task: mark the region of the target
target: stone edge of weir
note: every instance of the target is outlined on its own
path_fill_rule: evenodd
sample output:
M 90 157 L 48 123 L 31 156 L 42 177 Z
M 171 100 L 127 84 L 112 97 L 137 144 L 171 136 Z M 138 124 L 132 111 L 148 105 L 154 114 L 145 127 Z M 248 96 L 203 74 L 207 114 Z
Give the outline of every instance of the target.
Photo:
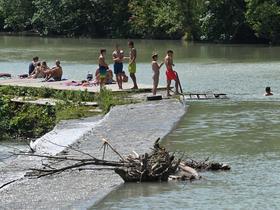
M 102 156 L 101 146 L 103 138 L 107 139 L 121 154 L 126 155 L 131 154 L 133 150 L 140 154 L 147 152 L 152 146 L 157 137 L 164 138 L 174 129 L 186 112 L 187 107 L 177 100 L 170 99 L 156 102 L 148 102 L 137 104 L 132 104 L 114 107 L 103 119 L 94 122 L 94 126 L 90 129 L 86 129 L 82 135 L 77 135 L 79 139 L 72 145 L 77 149 L 92 154 L 98 158 Z M 122 179 L 112 171 L 70 171 L 50 177 L 44 177 L 40 179 L 29 179 L 25 178 L 18 181 L 1 190 L 0 189 L 1 198 L 0 207 L 7 209 L 74 209 L 86 209 L 99 202 L 111 192 L 123 183 Z M 119 158 L 109 151 L 107 151 L 105 158 L 111 160 Z M 75 151 L 66 149 L 68 155 L 82 155 Z M 35 159 L 37 168 L 42 160 Z M 81 128 L 77 125 L 76 128 Z M 62 147 L 57 145 L 60 149 Z M 90 122 L 84 122 L 81 124 Z

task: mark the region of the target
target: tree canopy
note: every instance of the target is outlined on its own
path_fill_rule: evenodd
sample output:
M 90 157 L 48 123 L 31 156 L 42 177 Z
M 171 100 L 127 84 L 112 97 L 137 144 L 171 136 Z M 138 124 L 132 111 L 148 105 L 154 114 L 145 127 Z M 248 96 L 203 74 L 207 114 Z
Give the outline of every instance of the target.
M 112 38 L 134 38 L 179 39 L 183 37 L 187 39 L 220 42 L 253 42 L 257 41 L 279 43 L 280 31 L 280 0 L 124 0 L 120 1 L 106 0 L 0 0 L 0 31 L 5 32 L 11 32 L 34 31 L 46 36 L 53 35 L 78 36 Z

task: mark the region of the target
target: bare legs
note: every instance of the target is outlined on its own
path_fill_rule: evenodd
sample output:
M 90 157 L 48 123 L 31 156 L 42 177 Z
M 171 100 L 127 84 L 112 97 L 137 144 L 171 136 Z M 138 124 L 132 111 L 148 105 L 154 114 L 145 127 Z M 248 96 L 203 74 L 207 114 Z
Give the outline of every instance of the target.
M 132 80 L 134 85 L 132 89 L 138 89 L 138 87 L 136 79 L 135 73 L 130 73 L 130 76 Z
M 170 91 L 171 80 L 167 80 L 167 96 L 171 96 Z
M 179 94 L 178 87 L 179 87 L 179 83 L 178 76 L 175 81 L 175 87 L 176 91 L 175 94 Z
M 171 80 L 167 80 L 167 96 L 171 96 L 170 92 L 171 88 L 170 90 Z M 178 88 L 179 86 L 178 77 L 175 81 L 175 90 L 176 88 L 175 94 L 179 94 Z
M 156 95 L 158 85 L 159 81 L 159 75 L 154 75 L 153 78 L 153 82 L 154 80 L 153 85 L 153 90 L 152 91 L 153 95 Z
M 102 90 L 105 85 L 105 82 L 106 78 L 100 78 L 100 92 Z
M 118 73 L 120 74 L 116 74 L 116 78 L 119 88 L 119 89 L 123 89 L 122 86 L 122 73 Z

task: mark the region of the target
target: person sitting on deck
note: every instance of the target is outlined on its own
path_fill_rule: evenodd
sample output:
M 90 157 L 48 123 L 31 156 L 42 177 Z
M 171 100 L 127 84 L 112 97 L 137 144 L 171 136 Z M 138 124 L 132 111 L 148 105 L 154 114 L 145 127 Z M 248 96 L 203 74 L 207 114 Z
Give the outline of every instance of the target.
M 35 68 L 36 67 L 39 60 L 39 57 L 35 56 L 37 57 L 34 57 L 32 61 L 29 65 L 29 70 L 28 74 L 29 76 L 34 72 Z
M 113 84 L 116 82 L 113 79 L 113 71 L 111 69 L 107 69 L 106 72 L 106 74 L 104 82 L 106 84 Z M 101 84 L 100 77 L 100 73 L 99 68 L 98 68 L 95 73 L 95 79 L 94 84 L 100 85 Z
M 49 81 L 52 77 L 54 80 L 55 81 L 61 81 L 63 73 L 62 66 L 61 68 L 60 61 L 58 60 L 56 60 L 55 65 L 52 69 L 48 70 L 45 71 L 46 77 L 46 81 Z
M 122 82 L 126 82 L 124 83 L 128 82 L 128 78 L 129 79 L 125 72 L 126 71 L 122 71 Z
M 45 78 L 46 74 L 45 76 L 45 70 L 46 72 L 49 68 L 48 69 L 47 65 L 45 61 L 44 62 L 40 63 L 42 62 L 38 62 L 36 67 L 35 69 L 29 78 L 37 79 L 38 78 Z
M 50 68 L 48 66 L 46 61 L 43 61 L 41 67 L 42 72 L 47 72 L 45 71 L 50 70 Z
M 271 89 L 270 87 L 266 87 L 265 90 L 265 94 L 263 95 L 268 96 L 273 96 L 273 92 L 272 94 Z
M 39 71 L 40 73 L 41 66 L 41 62 L 38 62 L 36 65 L 36 66 L 33 71 L 28 78 L 35 78 L 33 79 L 37 78 L 37 75 Z

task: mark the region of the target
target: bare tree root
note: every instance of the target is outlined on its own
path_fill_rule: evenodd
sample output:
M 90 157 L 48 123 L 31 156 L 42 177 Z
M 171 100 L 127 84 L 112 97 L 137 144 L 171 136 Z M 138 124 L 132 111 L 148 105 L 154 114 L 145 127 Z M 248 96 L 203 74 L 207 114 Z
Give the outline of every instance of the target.
M 211 162 L 209 162 L 207 158 L 205 161 L 197 161 L 190 159 L 182 161 L 184 155 L 178 158 L 175 153 L 172 154 L 159 144 L 160 138 L 155 142 L 151 152 L 140 155 L 133 151 L 133 153 L 127 156 L 123 156 L 110 144 L 108 140 L 103 139 L 103 159 L 98 159 L 91 155 L 87 159 L 61 155 L 57 156 L 40 155 L 33 153 L 24 153 L 22 152 L 14 155 L 20 155 L 40 157 L 59 162 L 66 161 L 67 165 L 62 167 L 55 167 L 50 164 L 46 164 L 42 162 L 42 168 L 30 168 L 26 175 L 28 177 L 32 177 L 39 178 L 59 174 L 66 171 L 76 170 L 81 171 L 88 170 L 86 171 L 101 170 L 113 170 L 126 182 L 148 182 L 167 181 L 171 179 L 182 180 L 187 180 L 200 179 L 201 177 L 197 171 L 210 170 L 214 171 L 219 170 L 230 170 L 229 165 Z M 104 160 L 107 147 L 109 148 L 121 159 L 117 161 L 110 161 Z

